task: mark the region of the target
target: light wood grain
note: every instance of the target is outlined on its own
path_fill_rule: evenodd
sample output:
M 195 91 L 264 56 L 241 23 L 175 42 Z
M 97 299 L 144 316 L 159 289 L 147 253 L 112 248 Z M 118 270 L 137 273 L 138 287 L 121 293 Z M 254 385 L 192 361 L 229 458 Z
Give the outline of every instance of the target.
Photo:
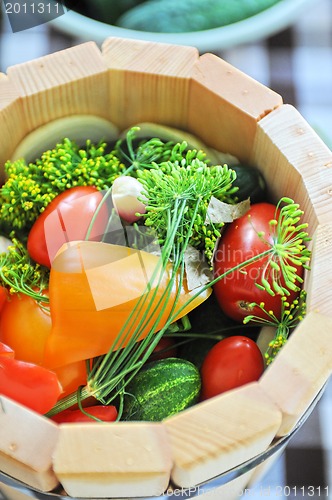
M 26 122 L 18 89 L 16 87 L 5 74 L 1 74 L 0 83 L 0 183 L 4 180 L 3 166 L 10 157 L 16 146 L 28 132 L 28 125 Z
M 281 413 L 255 382 L 203 402 L 164 421 L 170 437 L 174 464 L 172 474 L 172 480 L 181 487 L 191 487 L 208 479 L 224 472 L 265 450 L 271 442 L 281 423 Z
M 101 425 L 95 424 L 67 424 L 60 425 L 59 439 L 53 457 L 54 470 L 68 494 L 75 497 L 102 498 L 141 496 L 159 496 L 167 489 L 172 465 L 169 443 L 165 427 L 159 423 L 151 423 L 139 422 L 133 423 L 119 422 Z
M 310 246 L 313 252 L 310 272 L 306 273 L 304 287 L 308 291 L 307 308 L 309 314 L 296 330 L 275 361 L 264 374 L 261 381 L 262 386 L 283 411 L 283 423 L 279 431 L 280 435 L 290 432 L 297 423 L 317 393 L 331 373 L 332 352 L 326 354 L 331 334 L 332 304 L 332 272 L 328 262 L 332 249 L 331 213 L 332 191 L 332 153 L 295 108 L 289 105 L 283 105 L 259 121 L 251 162 L 257 165 L 263 172 L 270 190 L 270 198 L 276 202 L 281 196 L 289 196 L 296 201 L 304 212 L 303 221 L 308 222 L 308 232 L 314 240 Z
M 110 119 L 118 126 L 123 129 L 142 121 L 148 121 L 183 128 L 187 127 L 187 107 L 190 79 L 194 64 L 198 58 L 198 50 L 191 47 L 180 47 L 173 45 L 152 43 L 138 40 L 128 40 L 111 38 L 106 40 L 102 47 L 103 58 L 109 70 L 109 91 Z
M 330 262 L 332 253 L 332 223 L 319 225 L 313 237 L 311 269 L 307 276 L 305 288 L 307 292 L 307 306 L 309 310 L 332 318 L 332 274 Z
M 318 224 L 328 223 L 331 219 L 332 187 L 332 153 L 295 108 L 289 105 L 283 105 L 259 121 L 252 155 L 251 162 L 259 167 L 266 177 L 272 199 L 277 200 L 282 196 L 288 196 L 297 201 L 305 212 L 305 218 L 309 225 L 309 230 L 313 234 Z
M 282 104 L 281 96 L 254 80 L 218 57 L 211 54 L 204 54 L 195 65 L 190 91 L 190 97 L 188 107 L 188 129 L 199 136 L 207 145 L 221 151 L 235 155 L 242 161 L 247 162 L 250 156 L 256 131 L 257 121 L 274 109 Z
M 3 396 L 0 396 L 0 470 L 17 479 L 35 488 L 45 491 L 49 491 L 55 488 L 59 483 L 52 469 L 52 456 L 58 436 L 58 428 L 56 424 L 38 414 L 33 412 Z
M 107 118 L 109 106 L 107 98 L 107 89 L 108 81 L 106 68 L 97 45 L 92 42 L 88 42 L 77 46 L 45 56 L 38 59 L 7 68 L 10 82 L 16 86 L 21 97 L 23 109 L 30 131 L 54 119 L 75 114 L 92 114 Z
M 262 376 L 259 382 L 260 386 L 278 406 L 283 414 L 282 423 L 277 435 L 282 436 L 288 434 L 292 430 L 332 373 L 332 345 L 331 341 L 332 319 L 321 314 L 311 311 L 299 325 L 288 340 L 287 344 Z

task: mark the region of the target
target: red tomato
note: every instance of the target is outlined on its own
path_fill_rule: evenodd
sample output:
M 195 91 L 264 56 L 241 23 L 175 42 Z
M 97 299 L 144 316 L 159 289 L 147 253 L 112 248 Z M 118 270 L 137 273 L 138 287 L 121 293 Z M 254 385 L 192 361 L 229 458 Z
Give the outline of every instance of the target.
M 253 205 L 246 214 L 229 225 L 226 229 L 221 239 L 215 255 L 214 266 L 214 273 L 216 277 L 239 264 L 269 249 L 274 240 L 270 230 L 269 221 L 276 218 L 276 207 L 268 203 L 259 203 Z M 214 291 L 220 307 L 226 315 L 237 321 L 242 321 L 249 313 L 264 318 L 264 312 L 258 307 L 251 308 L 250 304 L 264 302 L 266 311 L 273 310 L 275 316 L 280 319 L 281 311 L 281 295 L 276 293 L 273 297 L 267 292 L 258 288 L 255 284 L 261 282 L 264 267 L 269 257 L 265 257 L 239 270 L 232 272 L 227 276 L 219 280 L 214 286 Z M 291 301 L 295 299 L 297 292 L 291 291 L 288 300 Z M 301 267 L 296 269 L 299 276 L 303 275 L 303 268 Z M 264 239 L 258 236 L 258 232 L 264 232 Z M 271 280 L 268 275 L 267 279 L 271 286 Z
M 57 252 L 63 244 L 70 241 L 83 240 L 86 238 L 90 223 L 103 197 L 102 193 L 92 186 L 77 186 L 63 192 L 54 198 L 44 211 L 38 218 L 32 227 L 28 236 L 27 246 L 28 252 L 32 259 L 38 263 L 47 267 L 51 267 L 51 264 Z M 90 234 L 89 240 L 101 241 L 108 220 L 108 210 L 105 202 L 101 207 Z
M 61 412 L 51 417 L 52 420 L 58 423 L 92 423 L 97 421 L 91 418 L 80 411 L 79 409 L 75 410 L 68 409 Z M 94 406 L 86 407 L 85 410 L 87 413 L 95 417 L 104 422 L 112 422 L 116 420 L 117 416 L 117 411 L 116 407 L 111 405 L 110 406 L 96 405 Z
M 62 392 L 62 389 L 55 373 L 32 363 L 28 363 L 4 356 L 0 356 L 0 394 L 4 395 L 17 402 L 39 413 L 43 414 L 49 411 L 56 403 Z
M 0 341 L 9 346 L 14 351 L 17 359 L 39 365 L 43 365 L 44 352 L 46 340 L 51 330 L 51 319 L 49 311 L 36 302 L 33 298 L 23 294 L 13 294 L 7 301 L 3 309 L 0 320 Z M 85 361 L 79 361 L 57 368 L 55 371 L 63 388 L 63 396 L 72 393 L 81 385 L 86 385 L 86 370 Z
M 231 336 L 220 341 L 209 351 L 203 362 L 201 369 L 202 387 L 202 391 L 201 395 L 202 399 L 207 399 L 250 382 L 255 381 L 259 379 L 264 370 L 264 362 L 263 357 L 258 347 L 254 341 L 244 336 Z

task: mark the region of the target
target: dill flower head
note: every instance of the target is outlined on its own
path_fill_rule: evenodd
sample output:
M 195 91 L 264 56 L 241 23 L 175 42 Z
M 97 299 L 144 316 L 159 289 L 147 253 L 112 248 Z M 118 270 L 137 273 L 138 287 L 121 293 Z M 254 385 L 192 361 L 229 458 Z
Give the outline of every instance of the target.
M 157 237 L 159 244 L 163 245 L 167 238 L 170 221 L 177 207 L 182 203 L 186 205 L 181 214 L 182 222 L 177 231 L 176 238 L 180 243 L 188 236 L 187 231 L 189 226 L 193 227 L 189 236 L 189 244 L 204 251 L 206 258 L 210 259 L 215 247 L 216 241 L 221 235 L 220 230 L 224 223 L 214 223 L 207 220 L 207 214 L 208 206 L 212 196 L 225 201 L 231 200 L 231 195 L 234 190 L 232 184 L 236 174 L 225 165 L 209 166 L 197 157 L 197 151 L 189 151 L 179 160 L 164 162 L 160 164 L 152 164 L 152 168 L 137 171 L 138 180 L 143 184 L 143 193 L 140 200 L 147 205 L 144 220 L 145 225 L 152 228 Z
M 3 223 L 15 229 L 29 229 L 40 214 L 52 200 L 56 196 L 65 190 L 75 186 L 93 185 L 100 190 L 109 188 L 116 177 L 122 173 L 124 166 L 113 152 L 106 152 L 106 143 L 93 144 L 88 139 L 84 147 L 79 147 L 75 142 L 66 138 L 52 149 L 47 151 L 34 163 L 25 164 L 24 158 L 13 162 L 8 161 L 5 166 L 7 180 L 0 190 L 0 218 Z
M 42 292 L 48 288 L 49 270 L 32 261 L 24 244 L 11 233 L 12 243 L 8 248 L 7 251 L 0 254 L 0 284 L 8 289 L 10 294 L 19 293 L 25 294 L 40 302 L 47 303 L 49 299 Z
M 281 318 L 279 321 L 273 311 L 268 311 L 265 307 L 264 303 L 259 304 L 253 303 L 252 306 L 257 306 L 265 313 L 265 317 L 263 318 L 253 315 L 249 315 L 244 319 L 244 323 L 255 322 L 259 324 L 271 326 L 276 328 L 274 339 L 269 344 L 267 349 L 264 355 L 267 365 L 271 364 L 281 349 L 286 343 L 290 334 L 298 324 L 306 316 L 306 291 L 302 289 L 297 298 L 290 303 L 285 295 L 281 296 L 280 298 L 282 306 L 281 311 Z

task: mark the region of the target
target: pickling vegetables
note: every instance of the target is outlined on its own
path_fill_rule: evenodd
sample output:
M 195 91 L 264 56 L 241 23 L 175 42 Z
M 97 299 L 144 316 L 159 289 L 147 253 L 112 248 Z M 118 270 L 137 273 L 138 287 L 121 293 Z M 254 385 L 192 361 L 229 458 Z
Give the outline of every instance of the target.
M 55 373 L 35 364 L 21 361 L 14 358 L 14 351 L 0 343 L 0 393 L 37 412 L 42 414 L 47 412 L 54 406 L 62 392 L 62 388 Z
M 239 335 L 235 335 L 222 340 L 212 347 L 206 356 L 201 367 L 202 385 L 202 391 L 201 398 L 204 400 L 212 397 L 250 382 L 258 380 L 264 371 L 264 359 L 256 343 L 248 337 Z
M 44 364 L 44 354 L 46 341 L 51 331 L 51 317 L 49 308 L 47 303 L 37 301 L 32 297 L 28 295 L 15 293 L 10 296 L 10 300 L 7 299 L 2 310 L 0 320 L 0 343 L 8 344 L 15 353 L 17 359 L 21 361 L 32 363 L 40 366 Z M 62 397 L 74 392 L 80 385 L 84 385 L 86 381 L 86 364 L 83 360 L 56 367 L 54 370 L 62 387 Z M 48 300 L 48 292 L 44 290 L 42 296 Z
M 24 210 L 31 213 L 21 216 L 17 198 L 13 198 L 14 225 L 5 210 L 2 225 L 3 232 L 11 223 L 11 247 L 0 255 L 0 283 L 6 291 L 6 299 L 0 323 L 0 341 L 7 341 L 22 358 L 54 371 L 63 387 L 63 395 L 46 414 L 51 417 L 68 410 L 79 401 L 94 397 L 100 405 L 118 405 L 117 419 L 121 419 L 127 388 L 134 384 L 142 369 L 167 335 L 179 335 L 179 343 L 185 337 L 195 336 L 187 315 L 214 295 L 218 300 L 225 314 L 241 323 L 249 315 L 248 326 L 260 316 L 266 318 L 266 308 L 280 318 L 282 298 L 295 299 L 303 282 L 303 269 L 308 267 L 310 253 L 305 246 L 308 238 L 298 205 L 288 198 L 281 199 L 277 206 L 266 207 L 263 227 L 255 218 L 255 203 L 251 207 L 249 198 L 238 202 L 235 170 L 225 165 L 211 165 L 204 151 L 188 149 L 187 142 L 164 141 L 158 138 L 136 139 L 134 126 L 112 146 L 95 146 L 87 141 L 86 149 L 76 149 L 68 138 L 27 167 L 21 159 L 12 166 L 7 164 L 8 179 L 0 192 L 4 197 L 18 174 L 23 178 L 30 169 L 40 175 L 43 160 L 50 197 L 39 203 L 38 195 Z M 239 290 L 253 268 L 256 273 L 250 284 L 253 295 L 233 299 L 234 276 L 240 276 Z M 20 321 L 13 317 L 16 309 L 31 325 L 19 331 Z M 235 315 L 232 302 L 244 304 L 245 300 L 248 307 L 240 309 L 240 315 Z M 28 345 L 34 331 L 36 336 L 35 349 L 29 352 Z M 243 225 L 245 229 L 237 239 L 231 231 Z M 66 160 L 59 171 L 54 171 L 54 164 L 59 169 L 62 155 Z M 227 262 L 225 249 L 230 251 L 231 259 Z M 92 197 L 93 205 L 84 204 Z M 222 294 L 230 301 L 226 306 Z
M 128 176 L 121 176 L 116 178 L 112 186 L 112 201 L 116 211 L 120 218 L 129 223 L 136 222 L 146 210 L 143 202 L 139 201 L 142 189 L 141 183 L 135 178 Z
M 116 420 L 117 416 L 117 411 L 115 406 L 111 405 L 106 406 L 102 405 L 94 405 L 88 407 L 84 409 L 77 409 L 75 410 L 71 409 L 65 410 L 53 416 L 52 420 L 58 423 L 82 423 L 105 422 L 112 422 Z
M 8 161 L 4 166 L 7 179 L 0 191 L 0 222 L 4 229 L 8 228 L 20 230 L 25 229 L 29 230 L 38 217 L 56 196 L 66 190 L 76 186 L 93 186 L 99 190 L 108 189 L 113 181 L 124 169 L 124 165 L 113 152 L 106 153 L 106 143 L 93 144 L 88 139 L 83 147 L 66 137 L 62 142 L 58 143 L 53 149 L 46 151 L 33 163 L 26 164 L 25 159 L 19 159 L 13 162 Z
M 249 313 L 258 316 L 265 315 L 264 310 L 254 305 L 264 303 L 267 310 L 272 311 L 276 317 L 280 319 L 282 304 L 281 297 L 285 295 L 290 302 L 294 300 L 301 288 L 303 281 L 303 272 L 309 260 L 310 253 L 305 246 L 308 239 L 305 231 L 307 224 L 298 224 L 303 213 L 297 204 L 291 203 L 282 207 L 267 203 L 259 203 L 252 205 L 247 213 L 228 226 L 220 241 L 214 257 L 214 268 L 215 276 L 222 275 L 239 264 L 261 254 L 261 258 L 247 265 L 242 269 L 229 273 L 215 284 L 214 289 L 218 301 L 224 312 L 237 321 L 242 321 Z
M 53 260 L 56 254 L 62 245 L 70 241 L 81 240 L 86 239 L 100 242 L 104 234 L 109 216 L 107 206 L 103 204 L 98 212 L 96 212 L 103 199 L 103 194 L 93 186 L 75 186 L 64 191 L 56 196 L 47 206 L 37 219 L 30 230 L 27 241 L 27 249 L 30 256 L 33 260 L 39 264 L 50 268 Z
M 128 420 L 160 421 L 185 409 L 188 408 L 198 402 L 201 386 L 201 378 L 198 369 L 190 362 L 182 359 L 174 358 L 168 358 L 147 363 L 131 382 L 127 385 L 127 394 L 125 398 L 124 412 L 123 419 Z
M 45 364 L 52 368 L 76 361 L 90 358 L 104 354 L 112 347 L 112 350 L 124 347 L 130 342 L 142 340 L 149 333 L 164 327 L 169 320 L 170 315 L 174 315 L 174 320 L 185 314 L 192 308 L 197 306 L 209 296 L 211 290 L 207 289 L 197 296 L 190 305 L 186 305 L 189 299 L 194 297 L 196 292 L 188 289 L 185 278 L 168 262 L 165 266 L 160 257 L 145 251 L 112 244 L 84 241 L 71 244 L 61 250 L 53 262 L 50 278 L 50 308 L 52 320 L 52 330 L 46 342 L 45 357 Z
M 20 360 L 37 364 L 42 364 L 44 356 L 45 343 L 51 329 L 51 319 L 49 309 L 45 303 L 38 302 L 28 295 L 22 293 L 16 294 L 11 295 L 4 305 L 1 315 L 0 324 L 0 340 L 14 349 L 16 356 Z M 47 301 L 48 295 L 46 291 L 42 293 Z

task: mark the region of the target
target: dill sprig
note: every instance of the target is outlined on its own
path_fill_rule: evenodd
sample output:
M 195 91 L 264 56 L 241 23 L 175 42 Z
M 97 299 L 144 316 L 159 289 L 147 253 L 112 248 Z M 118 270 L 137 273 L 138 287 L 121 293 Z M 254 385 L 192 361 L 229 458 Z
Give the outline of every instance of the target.
M 263 311 L 265 316 L 261 317 L 254 315 L 248 315 L 244 320 L 245 324 L 253 322 L 262 325 L 275 327 L 276 331 L 273 339 L 269 344 L 267 349 L 264 355 L 267 365 L 271 364 L 280 350 L 286 343 L 290 334 L 298 324 L 304 317 L 306 313 L 306 290 L 301 290 L 298 297 L 290 303 L 285 295 L 280 297 L 281 303 L 281 320 L 277 318 L 272 310 L 266 310 L 264 302 L 258 304 L 254 303 L 250 305 L 254 307 L 257 306 Z
M 85 147 L 81 147 L 73 141 L 66 138 L 52 149 L 45 152 L 33 163 L 26 164 L 23 158 L 13 162 L 8 161 L 5 165 L 7 180 L 0 190 L 0 218 L 3 224 L 8 225 L 15 229 L 29 229 L 38 217 L 52 200 L 61 192 L 75 186 L 94 185 L 99 191 L 110 187 L 114 179 L 122 173 L 125 167 L 113 152 L 106 153 L 106 143 L 93 144 L 90 140 L 86 141 Z
M 104 141 L 94 145 L 91 140 L 87 140 L 84 147 L 80 147 L 76 142 L 66 138 L 51 150 L 46 151 L 42 154 L 41 158 L 36 161 L 36 167 L 43 181 L 53 190 L 61 192 L 72 187 L 84 185 L 92 185 L 101 190 L 105 190 L 111 186 L 115 178 L 121 174 L 125 167 L 113 152 L 106 152 L 107 145 Z
M 119 139 L 116 144 L 114 149 L 116 154 L 127 166 L 125 173 L 126 175 L 130 174 L 131 176 L 135 177 L 138 170 L 146 168 L 150 168 L 153 162 L 159 163 L 163 161 L 167 161 L 170 157 L 174 142 L 170 141 L 164 142 L 158 137 L 140 141 L 137 145 L 137 133 L 140 129 L 140 127 L 135 126 L 130 128 L 126 134 L 125 139 Z
M 126 162 L 127 166 L 125 173 L 137 178 L 138 171 L 146 169 L 156 168 L 157 166 L 162 169 L 165 168 L 167 162 L 184 162 L 189 163 L 195 158 L 208 164 L 209 162 L 204 151 L 200 150 L 188 150 L 188 143 L 184 141 L 177 143 L 170 141 L 165 142 L 157 137 L 141 141 L 135 146 L 136 135 L 140 128 L 138 127 L 132 127 L 127 133 L 125 139 L 120 139 L 115 146 L 115 151 L 119 158 Z
M 7 251 L 0 254 L 0 284 L 8 289 L 9 294 L 22 293 L 31 297 L 37 301 L 45 304 L 49 302 L 49 298 L 42 293 L 48 289 L 49 274 L 49 270 L 32 261 L 28 253 L 25 245 L 16 238 L 12 237 L 12 244 L 8 247 Z
M 256 286 L 273 296 L 277 294 L 290 296 L 290 291 L 300 291 L 303 283 L 303 279 L 298 273 L 298 267 L 309 269 L 308 264 L 311 256 L 311 252 L 306 245 L 311 239 L 305 230 L 309 225 L 306 223 L 299 223 L 304 212 L 300 210 L 299 205 L 289 198 L 283 196 L 277 205 L 277 210 L 280 209 L 280 214 L 274 219 L 269 222 L 272 243 L 265 240 L 263 231 L 258 233 L 259 237 L 266 242 L 267 245 L 271 247 L 271 252 L 264 266 L 261 283 L 256 283 Z
M 188 203 L 177 233 L 177 239 L 183 238 L 183 228 L 192 225 L 192 229 L 189 238 L 189 245 L 203 250 L 207 259 L 212 257 L 216 242 L 221 235 L 220 231 L 224 224 L 223 222 L 217 223 L 208 220 L 208 206 L 212 196 L 224 201 L 232 200 L 231 196 L 236 190 L 232 185 L 236 176 L 235 172 L 225 165 L 209 166 L 196 157 L 195 151 L 188 151 L 181 160 L 164 162 L 159 165 L 152 164 L 153 169 L 137 171 L 137 176 L 143 187 L 141 200 L 147 203 L 146 212 L 143 216 L 145 226 L 152 228 L 161 246 L 167 239 L 167 220 L 174 204 L 175 199 L 187 199 Z M 195 202 L 198 198 L 200 202 L 197 208 Z M 182 151 L 180 146 L 175 151 Z

